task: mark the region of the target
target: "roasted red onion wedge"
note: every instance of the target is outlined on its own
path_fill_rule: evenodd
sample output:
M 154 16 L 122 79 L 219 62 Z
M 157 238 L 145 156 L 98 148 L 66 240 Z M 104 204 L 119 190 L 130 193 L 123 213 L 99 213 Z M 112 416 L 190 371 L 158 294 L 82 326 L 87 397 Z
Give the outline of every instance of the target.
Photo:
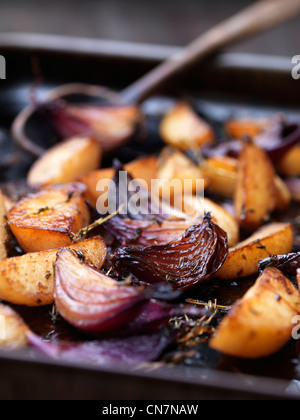
M 206 315 L 207 315 L 207 310 L 193 305 L 181 304 L 172 304 L 160 301 L 151 298 L 148 303 L 144 305 L 143 309 L 135 319 L 126 326 L 124 330 L 120 332 L 124 335 L 132 335 L 148 333 L 153 333 L 159 330 L 167 324 L 172 317 L 189 317 L 195 319 L 199 319 Z
M 300 125 L 296 123 L 290 123 L 281 116 L 274 117 L 263 131 L 253 139 L 256 145 L 267 152 L 269 157 L 274 164 L 278 164 L 282 159 L 286 153 L 300 141 Z M 242 142 L 235 140 L 225 140 L 204 146 L 202 153 L 204 158 L 221 157 L 229 157 L 238 158 L 243 148 Z
M 259 261 L 258 267 L 261 274 L 266 268 L 270 267 L 274 267 L 278 269 L 288 276 L 297 276 L 297 271 L 300 266 L 300 252 L 293 253 L 282 255 L 275 255 L 271 256 Z
M 225 232 L 212 222 L 210 215 L 205 215 L 198 224 L 194 225 L 190 228 L 180 237 L 166 244 L 155 245 L 144 248 L 124 248 L 117 251 L 112 258 L 112 263 L 116 273 L 121 278 L 131 273 L 140 280 L 151 284 L 156 283 L 167 282 L 176 290 L 184 290 L 189 288 L 212 277 L 222 266 L 228 253 L 227 236 Z
M 278 117 L 273 119 L 274 120 L 265 131 L 255 138 L 255 143 L 261 148 L 267 152 L 270 158 L 274 164 L 278 164 L 282 159 L 285 154 L 294 146 L 300 141 L 300 125 L 295 123 L 291 123 L 287 121 L 282 117 Z
M 47 341 L 30 331 L 26 335 L 30 347 L 54 359 L 67 360 L 73 362 L 91 363 L 98 366 L 114 365 L 117 363 L 127 366 L 134 366 L 138 364 L 156 360 L 166 348 L 173 343 L 177 333 L 176 329 L 168 328 L 167 324 L 172 317 L 180 317 L 198 319 L 208 315 L 207 310 L 198 306 L 190 305 L 173 305 L 151 299 L 144 305 L 140 314 L 123 329 L 115 333 L 113 337 L 107 337 L 100 339 L 87 340 L 84 342 L 68 342 L 59 341 L 55 338 Z
M 138 187 L 140 196 L 142 196 L 143 207 L 140 208 L 141 212 L 136 213 L 132 213 L 130 207 L 130 200 L 134 193 L 128 190 L 128 185 L 133 179 L 131 175 L 126 170 L 127 182 L 127 191 L 126 186 L 122 187 L 120 180 L 120 173 L 125 171 L 123 165 L 119 162 L 115 160 L 114 165 L 116 172 L 114 179 L 115 188 L 109 191 L 111 201 L 117 204 L 114 207 L 119 208 L 123 207 L 127 209 L 127 214 L 121 214 L 119 213 L 104 224 L 104 228 L 114 237 L 121 246 L 149 246 L 155 244 L 166 243 L 182 235 L 195 222 L 184 213 L 168 205 L 164 202 L 151 196 L 148 191 L 143 189 L 142 187 Z
M 93 268 L 81 262 L 79 258 L 72 253 L 69 249 L 65 248 L 58 253 L 57 260 L 55 264 L 55 301 L 58 312 L 67 322 L 76 328 L 88 334 L 95 335 L 99 335 L 105 332 L 117 330 L 132 321 L 140 312 L 145 302 L 148 298 L 148 291 L 141 287 L 135 287 L 120 283 L 113 279 L 97 271 Z
M 91 136 L 100 142 L 104 153 L 108 153 L 119 148 L 136 132 L 137 128 L 141 122 L 141 115 L 139 109 L 134 106 L 102 106 L 82 104 L 72 104 L 62 99 L 50 102 L 39 105 L 38 111 L 43 114 L 50 123 L 58 135 L 63 139 L 67 139 L 76 136 Z

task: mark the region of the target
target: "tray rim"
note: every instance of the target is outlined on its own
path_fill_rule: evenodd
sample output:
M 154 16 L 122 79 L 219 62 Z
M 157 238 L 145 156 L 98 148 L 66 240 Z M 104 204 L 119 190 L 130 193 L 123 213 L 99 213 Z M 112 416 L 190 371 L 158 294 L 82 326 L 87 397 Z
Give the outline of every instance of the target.
M 170 381 L 182 384 L 190 384 L 198 387 L 243 392 L 250 395 L 257 394 L 267 397 L 294 399 L 300 399 L 300 393 L 289 391 L 284 395 L 278 390 L 286 388 L 290 385 L 292 381 L 247 375 L 239 376 L 233 373 L 206 369 L 196 368 L 199 373 L 198 378 L 184 377 L 182 374 L 186 367 L 174 368 L 171 374 L 165 370 L 147 371 L 147 369 L 131 370 L 124 368 L 109 368 L 93 366 L 80 363 L 74 363 L 49 359 L 43 356 L 32 358 L 24 352 L 9 353 L 0 350 L 0 363 L 7 361 L 41 365 L 58 368 L 69 368 L 82 371 L 137 377 L 162 381 Z M 20 52 L 25 51 L 38 51 L 53 54 L 58 53 L 77 54 L 101 58 L 111 58 L 143 60 L 158 62 L 179 51 L 182 47 L 126 42 L 43 34 L 17 33 L 0 33 L 0 53 L 8 51 Z M 234 68 L 242 71 L 249 70 L 260 70 L 268 72 L 276 72 L 289 73 L 292 69 L 291 59 L 288 57 L 246 53 L 232 53 L 224 52 L 213 59 L 213 64 L 218 67 Z
M 142 43 L 90 38 L 34 33 L 20 33 L 0 32 L 0 50 L 21 51 L 39 51 L 53 53 L 77 54 L 99 57 L 108 57 L 160 61 L 166 59 L 175 53 L 179 53 L 182 47 L 178 46 Z M 222 52 L 213 58 L 214 65 L 225 67 L 232 67 L 251 70 L 264 70 L 274 72 L 291 72 L 292 68 L 292 61 L 290 57 L 279 55 L 271 55 L 251 53 L 241 53 Z
M 198 390 L 206 390 L 230 392 L 251 397 L 292 400 L 300 400 L 300 392 L 294 392 L 295 387 L 289 388 L 293 381 L 283 380 L 261 376 L 256 376 L 248 374 L 237 375 L 230 372 L 201 368 L 194 368 L 198 375 L 191 375 L 190 368 L 184 366 L 168 367 L 168 366 L 151 369 L 151 362 L 145 366 L 142 365 L 135 368 L 96 366 L 88 363 L 80 362 L 65 361 L 50 359 L 43 355 L 34 354 L 34 357 L 30 356 L 26 350 L 22 350 L 8 353 L 0 349 L 0 363 L 5 362 L 13 362 L 20 363 L 32 366 L 44 367 L 54 369 L 66 369 L 80 373 L 121 376 L 132 379 L 138 379 L 151 380 L 182 385 L 188 385 L 193 386 Z M 286 390 L 283 395 L 282 389 Z M 153 399 L 150 394 L 149 400 Z M 188 377 L 184 375 L 188 372 Z M 201 395 L 199 395 L 199 400 L 201 399 Z

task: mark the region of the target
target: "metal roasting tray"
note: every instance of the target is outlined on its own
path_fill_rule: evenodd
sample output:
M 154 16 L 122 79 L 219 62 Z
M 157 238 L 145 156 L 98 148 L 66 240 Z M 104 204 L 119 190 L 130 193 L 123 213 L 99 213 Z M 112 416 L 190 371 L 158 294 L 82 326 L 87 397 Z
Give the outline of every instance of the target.
M 66 399 L 107 400 L 190 400 L 229 399 L 300 399 L 300 383 L 297 379 L 297 364 L 290 363 L 288 371 L 282 372 L 279 365 L 277 369 L 270 368 L 262 375 L 255 364 L 245 371 L 216 368 L 205 368 L 183 365 L 172 367 L 148 366 L 129 371 L 120 366 L 112 368 L 95 368 L 94 366 L 56 361 L 37 356 L 26 350 L 8 353 L 0 352 L 0 399 Z M 148 45 L 32 34 L 0 34 L 0 55 L 5 56 L 7 67 L 7 80 L 0 80 L 0 127 L 8 129 L 14 117 L 28 102 L 29 91 L 34 81 L 33 65 L 37 58 L 43 77 L 43 84 L 39 91 L 69 82 L 84 82 L 108 86 L 118 89 L 122 89 L 180 48 L 175 47 Z M 145 103 L 145 110 L 153 116 L 162 111 L 171 98 L 186 97 L 207 117 L 213 116 L 214 120 L 220 123 L 234 113 L 250 112 L 257 114 L 281 111 L 294 115 L 299 115 L 300 82 L 293 80 L 291 58 L 281 57 L 223 53 L 216 58 L 212 58 L 193 69 L 176 84 L 167 86 L 157 99 L 153 98 Z M 269 365 L 269 361 L 259 363 Z

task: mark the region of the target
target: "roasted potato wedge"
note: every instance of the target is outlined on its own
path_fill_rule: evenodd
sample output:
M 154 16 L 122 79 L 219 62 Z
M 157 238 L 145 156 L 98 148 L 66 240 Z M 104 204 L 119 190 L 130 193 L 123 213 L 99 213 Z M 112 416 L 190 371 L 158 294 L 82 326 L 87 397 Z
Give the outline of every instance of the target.
M 275 184 L 277 192 L 276 195 L 276 206 L 275 210 L 280 211 L 285 211 L 290 205 L 292 200 L 292 196 L 290 191 L 288 187 L 284 181 L 279 176 L 275 176 Z
M 291 338 L 293 326 L 292 321 L 293 317 L 300 313 L 300 300 L 299 291 L 277 268 L 267 268 L 258 279 L 253 287 L 248 291 L 244 297 L 233 306 L 228 315 L 224 318 L 210 342 L 210 347 L 227 355 L 243 358 L 256 359 L 269 356 L 277 352 L 285 346 Z
M 285 155 L 279 164 L 277 168 L 280 174 L 286 177 L 295 177 L 300 176 L 300 145 L 296 145 Z
M 277 190 L 275 182 L 276 173 L 273 165 L 265 151 L 264 151 L 252 143 L 246 143 L 239 159 L 239 166 L 237 184 L 234 199 L 235 209 L 238 220 L 242 229 L 247 232 L 253 232 L 269 220 L 271 214 L 276 209 L 277 201 Z
M 125 165 L 124 166 L 125 170 L 135 179 L 140 179 L 146 182 L 150 191 L 151 189 L 151 183 L 152 179 L 157 179 L 158 161 L 156 156 L 148 156 L 146 157 L 140 158 Z M 106 168 L 91 172 L 85 176 L 78 178 L 78 181 L 86 185 L 87 191 L 86 189 L 85 195 L 86 199 L 94 206 L 96 206 L 97 201 L 103 192 L 97 190 L 97 186 L 100 181 L 106 179 L 113 179 L 116 171 L 112 168 Z
M 27 346 L 28 344 L 27 335 L 30 331 L 29 327 L 25 323 L 19 315 L 12 308 L 2 303 L 0 305 L 0 350 L 16 350 Z
M 46 187 L 40 190 L 36 193 L 29 194 L 18 202 L 15 205 L 8 213 L 8 220 L 11 230 L 22 248 L 26 252 L 36 252 L 44 250 L 62 247 L 72 242 L 72 235 L 77 233 L 90 222 L 90 214 L 83 195 L 85 191 L 85 185 L 78 183 L 73 183 Z
M 34 163 L 29 172 L 27 178 L 28 185 L 34 188 L 53 184 L 73 182 L 79 177 L 87 174 L 99 168 L 101 160 L 101 148 L 100 143 L 92 138 L 86 137 L 76 137 L 60 143 L 50 149 Z
M 32 307 L 48 305 L 53 303 L 54 284 L 53 268 L 59 248 L 51 250 L 25 254 L 21 256 L 8 258 L 0 261 L 0 299 L 15 304 L 28 306 Z M 69 245 L 68 249 L 75 251 L 79 258 L 83 259 L 89 264 L 100 270 L 106 258 L 107 249 L 105 244 L 101 237 L 96 237 Z
M 237 159 L 229 157 L 215 157 L 206 159 L 201 166 L 201 170 L 207 181 L 207 190 L 226 198 L 233 198 L 237 189 L 238 177 L 238 169 L 239 165 Z M 277 175 L 275 175 L 275 186 L 277 191 L 275 195 L 276 201 L 276 205 L 275 209 L 279 211 L 284 211 L 289 205 L 291 201 L 291 195 L 284 181 Z
M 263 259 L 271 255 L 282 254 L 286 254 L 291 252 L 294 238 L 292 226 L 290 224 L 280 223 L 275 223 L 267 225 L 260 229 L 253 235 L 246 240 L 240 243 L 235 247 L 229 249 L 228 255 L 221 269 L 217 272 L 216 277 L 225 280 L 233 280 L 252 275 L 258 272 L 258 262 Z
M 7 208 L 6 206 L 4 197 L 0 189 L 0 260 L 1 260 L 7 257 L 6 240 L 6 231 L 5 224 L 7 216 Z
M 177 197 L 190 194 L 203 193 L 205 186 L 206 188 L 207 183 L 201 170 L 198 166 L 194 165 L 192 161 L 182 153 L 172 148 L 165 148 L 162 152 L 159 159 L 158 176 L 159 183 L 158 184 L 158 196 L 169 203 L 174 204 L 174 197 Z
M 160 127 L 160 135 L 167 145 L 171 146 L 180 150 L 185 151 L 191 149 L 197 149 L 205 144 L 215 140 L 215 135 L 213 130 L 207 122 L 200 118 L 188 104 L 184 102 L 180 102 L 169 112 L 165 116 L 162 120 Z
M 228 120 L 225 124 L 225 129 L 229 135 L 233 138 L 242 140 L 246 137 L 254 138 L 260 134 L 269 126 L 270 122 L 266 119 L 261 119 L 240 118 Z
M 208 183 L 207 188 L 210 191 L 223 197 L 229 198 L 233 197 L 235 192 L 237 183 L 238 163 L 237 159 L 232 158 L 228 157 L 215 157 L 206 159 L 200 167 L 201 170 Z

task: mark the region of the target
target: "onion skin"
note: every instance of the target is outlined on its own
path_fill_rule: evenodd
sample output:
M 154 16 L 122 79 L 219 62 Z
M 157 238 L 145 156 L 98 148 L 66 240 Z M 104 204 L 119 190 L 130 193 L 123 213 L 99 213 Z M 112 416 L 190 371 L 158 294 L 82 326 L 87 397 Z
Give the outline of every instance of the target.
M 120 337 L 108 338 L 100 340 L 90 340 L 80 343 L 57 341 L 47 341 L 32 332 L 27 335 L 27 337 L 30 347 L 37 352 L 42 354 L 54 360 L 66 361 L 68 363 L 80 363 L 86 365 L 105 367 L 110 366 L 115 368 L 118 364 L 121 367 L 132 368 L 146 362 L 151 362 L 157 360 L 161 354 L 173 341 L 173 336 L 161 330 L 153 334 L 137 335 L 126 337 Z
M 125 285 L 97 271 L 93 268 L 84 264 L 69 250 L 65 248 L 58 253 L 57 260 L 55 264 L 55 290 L 54 294 L 57 310 L 62 317 L 70 324 L 76 328 L 90 335 L 97 336 L 107 332 L 118 330 L 131 321 L 139 314 L 145 302 L 148 298 L 148 292 L 144 288 Z
M 210 215 L 205 215 L 203 219 L 197 224 L 188 229 L 181 237 L 166 244 L 155 245 L 144 248 L 126 248 L 120 249 L 113 255 L 111 260 L 116 274 L 121 278 L 131 273 L 139 280 L 145 282 L 152 284 L 166 282 L 170 284 L 174 290 L 185 290 L 211 278 L 222 266 L 228 253 L 227 236 L 225 232 L 212 222 Z
M 275 255 L 271 256 L 259 261 L 259 272 L 262 273 L 266 268 L 270 267 L 274 267 L 280 270 L 286 275 L 295 276 L 297 275 L 297 271 L 300 266 L 300 252 L 295 252 L 297 253 L 293 253 L 282 255 Z
M 145 221 L 145 222 L 128 219 L 124 219 L 116 217 L 107 222 L 105 226 L 106 230 L 115 237 L 118 242 L 123 246 L 129 246 L 131 245 L 145 247 L 153 245 L 167 243 L 176 238 L 181 236 L 193 223 L 192 219 L 182 221 L 178 220 L 170 221 L 167 220 L 163 222 L 155 221 Z

